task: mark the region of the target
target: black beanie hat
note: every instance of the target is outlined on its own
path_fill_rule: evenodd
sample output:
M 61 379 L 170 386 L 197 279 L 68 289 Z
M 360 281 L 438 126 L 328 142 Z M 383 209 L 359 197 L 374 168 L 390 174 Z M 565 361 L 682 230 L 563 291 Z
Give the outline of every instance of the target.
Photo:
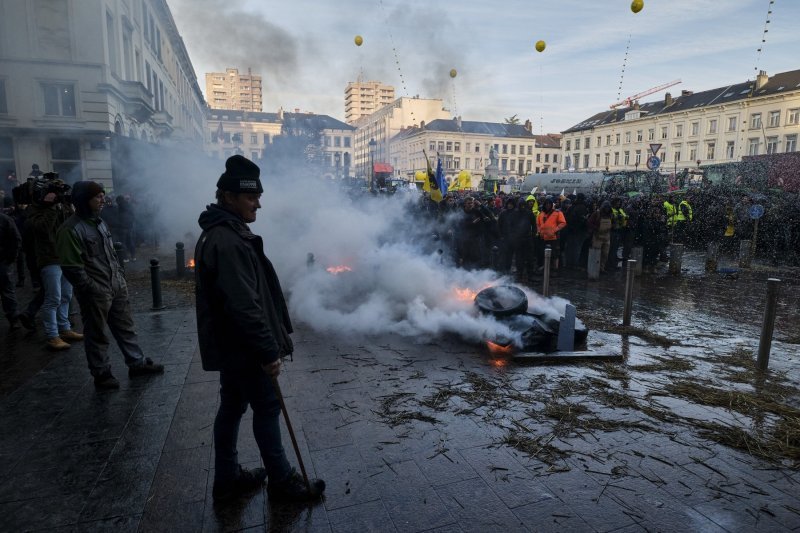
M 255 163 L 240 155 L 233 155 L 227 159 L 225 164 L 226 170 L 220 177 L 217 183 L 217 188 L 223 191 L 227 191 L 237 193 L 263 193 L 263 188 L 259 178 L 260 174 L 260 169 Z

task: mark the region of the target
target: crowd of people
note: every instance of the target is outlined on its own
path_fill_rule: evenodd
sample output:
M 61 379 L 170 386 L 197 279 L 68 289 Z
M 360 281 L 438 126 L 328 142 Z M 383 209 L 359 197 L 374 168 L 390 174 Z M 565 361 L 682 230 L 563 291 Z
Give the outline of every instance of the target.
M 514 273 L 519 281 L 529 280 L 543 271 L 545 250 L 551 248 L 551 271 L 556 276 L 562 269 L 586 271 L 590 247 L 600 251 L 600 273 L 622 269 L 635 246 L 643 249 L 642 263 L 644 271 L 653 271 L 659 261 L 667 261 L 670 243 L 680 243 L 691 249 L 705 249 L 709 243 L 716 242 L 723 256 L 734 256 L 739 251 L 739 241 L 756 238 L 757 255 L 774 264 L 800 264 L 800 196 L 795 193 L 782 193 L 771 196 L 741 192 L 712 186 L 700 189 L 659 194 L 591 194 L 551 195 L 520 192 L 491 194 L 466 191 L 450 192 L 438 204 L 424 194 L 413 208 L 415 214 L 427 218 L 434 226 L 435 239 L 441 239 L 441 248 L 452 263 L 465 268 L 492 268 L 504 274 Z M 764 207 L 763 216 L 756 220 L 759 209 L 751 210 L 755 204 Z

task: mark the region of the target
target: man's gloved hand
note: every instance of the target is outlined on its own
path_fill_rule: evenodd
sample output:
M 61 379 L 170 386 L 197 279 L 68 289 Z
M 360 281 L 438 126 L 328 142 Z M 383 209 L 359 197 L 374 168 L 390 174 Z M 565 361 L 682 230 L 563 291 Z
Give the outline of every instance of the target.
M 280 373 L 281 360 L 279 359 L 271 363 L 262 365 L 262 369 L 264 370 L 267 375 L 277 377 Z

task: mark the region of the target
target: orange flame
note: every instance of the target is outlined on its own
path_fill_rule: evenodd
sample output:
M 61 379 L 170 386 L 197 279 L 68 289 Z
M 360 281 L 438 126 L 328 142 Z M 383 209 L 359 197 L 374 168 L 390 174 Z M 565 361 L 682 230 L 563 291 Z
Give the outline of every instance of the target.
M 504 346 L 488 340 L 486 342 L 487 347 L 492 354 L 497 355 L 508 355 L 512 354 L 513 350 L 513 344 L 509 344 Z
M 477 295 L 477 291 L 467 288 L 457 288 L 457 287 L 453 289 L 455 296 L 458 300 L 467 301 L 473 301 Z
M 338 274 L 345 272 L 351 272 L 352 270 L 353 269 L 348 266 L 344 265 L 337 265 L 339 266 L 334 266 L 326 268 L 326 271 L 330 273 L 335 275 Z
M 189 259 L 186 266 L 189 268 L 194 269 L 196 264 L 194 258 L 190 258 L 192 259 Z

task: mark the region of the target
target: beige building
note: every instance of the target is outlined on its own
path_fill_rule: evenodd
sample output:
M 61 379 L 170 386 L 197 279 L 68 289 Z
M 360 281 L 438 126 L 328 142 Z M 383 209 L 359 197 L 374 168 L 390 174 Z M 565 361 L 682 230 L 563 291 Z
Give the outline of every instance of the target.
M 349 82 L 345 90 L 345 121 L 349 124 L 353 124 L 360 118 L 371 114 L 378 110 L 386 105 L 391 104 L 395 99 L 395 88 L 377 81 L 370 81 L 364 82 L 360 80 L 356 82 Z
M 800 132 L 800 70 L 778 73 L 770 78 L 763 70 L 754 81 L 748 81 L 701 92 L 682 91 L 681 95 L 673 98 L 668 92 L 662 100 L 599 113 L 563 132 L 562 147 L 563 168 L 577 171 L 618 170 L 645 170 L 651 145 L 660 145 L 657 151 L 662 170 L 671 172 L 701 165 L 739 161 L 743 156 L 798 151 L 798 136 Z
M 439 119 L 450 119 L 450 112 L 444 108 L 442 99 L 427 99 L 402 97 L 372 114 L 361 118 L 354 125 L 357 129 L 354 139 L 354 165 L 357 177 L 368 177 L 370 163 L 387 163 L 391 161 L 390 145 L 389 141 L 403 129 L 427 123 Z
M 136 156 L 138 147 L 155 154 L 158 145 L 186 144 L 201 151 L 204 133 L 205 104 L 193 67 L 165 0 L 86 0 L 20 1 L 0 0 L 0 171 L 4 174 L 13 169 L 21 180 L 27 177 L 33 164 L 38 164 L 42 171 L 55 170 L 69 183 L 83 179 L 95 180 L 110 188 L 137 180 L 127 163 Z
M 310 113 L 285 112 L 281 109 L 276 113 L 250 112 L 210 109 L 207 116 L 206 153 L 212 157 L 224 159 L 234 154 L 241 154 L 257 162 L 261 161 L 267 156 L 268 148 L 286 128 L 317 132 L 320 138 L 319 152 L 323 162 L 324 176 L 330 178 L 352 177 L 353 143 L 355 128 L 329 116 Z
M 240 74 L 237 68 L 229 68 L 223 73 L 206 73 L 205 77 L 206 83 L 206 97 L 210 108 L 214 109 L 237 110 L 252 112 L 259 112 L 263 111 L 262 92 L 262 76 L 253 75 L 249 68 L 247 74 Z
M 471 121 L 463 121 L 458 118 L 435 120 L 421 127 L 406 128 L 392 138 L 390 161 L 395 170 L 395 175 L 412 181 L 416 172 L 426 168 L 424 149 L 434 166 L 438 154 L 442 159 L 446 175 L 450 180 L 462 170 L 468 170 L 473 176 L 473 188 L 477 186 L 490 162 L 490 150 L 494 149 L 498 162 L 498 178 L 521 178 L 530 173 L 550 173 L 558 170 L 561 156 L 560 135 L 533 135 L 528 121 L 525 125 Z

